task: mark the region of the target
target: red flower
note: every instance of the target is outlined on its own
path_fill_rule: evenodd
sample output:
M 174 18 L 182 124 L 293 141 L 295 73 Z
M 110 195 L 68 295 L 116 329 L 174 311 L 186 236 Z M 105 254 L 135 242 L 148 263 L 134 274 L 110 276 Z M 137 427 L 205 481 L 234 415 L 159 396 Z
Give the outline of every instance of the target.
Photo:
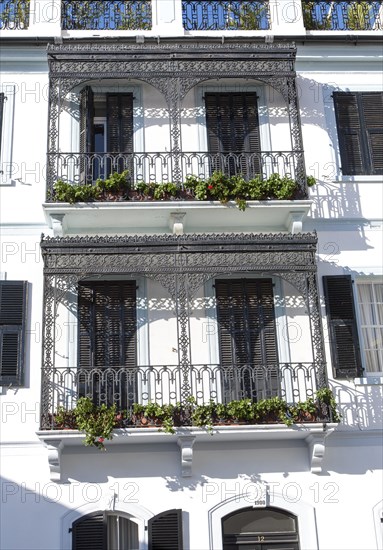
M 208 185 L 208 189 L 210 190 L 213 189 L 213 185 Z
M 99 437 L 98 440 L 100 443 L 104 442 L 105 438 L 103 437 Z

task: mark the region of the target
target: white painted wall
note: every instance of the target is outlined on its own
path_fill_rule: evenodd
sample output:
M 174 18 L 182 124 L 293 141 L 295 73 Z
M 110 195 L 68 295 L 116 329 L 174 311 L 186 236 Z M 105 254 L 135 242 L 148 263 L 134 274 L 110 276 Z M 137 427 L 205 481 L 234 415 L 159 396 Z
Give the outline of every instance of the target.
M 41 205 L 45 198 L 45 172 L 47 132 L 47 97 L 48 72 L 44 45 L 27 48 L 4 45 L 1 54 L 1 85 L 14 88 L 12 142 L 12 174 L 0 188 L 1 276 L 30 282 L 30 297 L 26 387 L 17 389 L 3 387 L 0 395 L 1 419 L 2 514 L 1 547 L 5 550 L 62 550 L 70 547 L 69 525 L 80 514 L 107 509 L 113 489 L 119 494 L 115 509 L 134 516 L 139 523 L 141 546 L 145 548 L 145 522 L 154 514 L 170 508 L 183 508 L 185 548 L 205 550 L 219 537 L 221 517 L 230 510 L 250 505 L 249 497 L 260 479 L 273 488 L 274 504 L 298 514 L 302 549 L 340 550 L 381 549 L 382 455 L 382 380 L 378 377 L 346 381 L 333 381 L 324 304 L 322 309 L 329 377 L 343 415 L 341 427 L 329 437 L 321 477 L 309 472 L 307 447 L 301 442 L 253 441 L 234 443 L 210 442 L 195 444 L 192 479 L 180 478 L 180 450 L 170 435 L 168 443 L 114 447 L 104 453 L 80 447 L 63 453 L 63 472 L 69 483 L 59 485 L 50 481 L 47 454 L 36 436 L 39 421 L 42 308 L 42 262 L 38 247 L 41 232 L 49 233 Z M 318 230 L 318 278 L 331 273 L 373 277 L 382 274 L 382 213 L 383 193 L 380 177 L 340 177 L 334 113 L 331 98 L 333 90 L 382 90 L 381 63 L 375 44 L 324 44 L 299 42 L 296 67 L 307 172 L 318 178 L 318 185 L 311 190 L 312 209 L 303 230 Z M 140 306 L 147 318 L 147 326 L 140 331 L 140 364 L 175 364 L 177 360 L 176 326 L 172 301 L 158 284 L 148 280 Z M 137 142 L 146 151 L 170 150 L 167 106 L 161 94 L 143 82 L 129 83 L 138 90 L 136 110 L 143 123 L 135 129 Z M 309 328 L 297 292 L 286 282 L 281 287 L 281 317 L 290 336 L 290 346 L 284 346 L 283 353 L 294 362 L 306 357 Z M 216 339 L 204 339 L 204 322 L 215 323 L 208 286 L 197 294 L 191 325 L 193 363 L 216 362 Z M 191 90 L 184 100 L 182 118 L 182 144 L 184 150 L 205 150 L 203 112 L 199 99 L 203 89 Z M 263 87 L 264 113 L 271 126 L 264 134 L 272 149 L 285 149 L 289 138 L 283 102 Z M 63 113 L 61 123 L 62 146 L 72 148 L 79 135 L 71 114 Z M 171 34 L 178 4 L 169 3 L 166 11 L 153 15 L 158 29 Z M 68 346 L 68 332 L 57 342 L 58 364 L 75 363 L 75 346 Z M 40 21 L 41 36 L 60 34 L 53 17 L 50 23 Z M 224 209 L 218 219 L 211 217 L 211 228 L 229 229 Z M 299 21 L 288 23 L 280 19 L 286 34 L 299 27 Z M 203 87 L 222 88 L 234 85 L 230 82 L 207 82 Z M 60 308 L 60 324 L 69 321 L 67 309 Z M 251 231 L 251 223 L 245 215 L 242 230 Z M 300 337 L 291 342 L 291 335 L 298 326 Z M 135 227 L 126 227 L 126 233 L 137 231 Z M 298 299 L 299 309 L 291 306 Z M 15 31 L 15 39 L 23 31 Z

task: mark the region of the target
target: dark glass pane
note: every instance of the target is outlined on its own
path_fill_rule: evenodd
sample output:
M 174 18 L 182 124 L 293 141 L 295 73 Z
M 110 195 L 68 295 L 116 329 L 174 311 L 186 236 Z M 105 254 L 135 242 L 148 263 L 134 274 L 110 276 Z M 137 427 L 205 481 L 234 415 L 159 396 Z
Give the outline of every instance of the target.
M 286 513 L 271 509 L 252 509 L 240 512 L 230 516 L 223 520 L 223 531 L 224 535 L 254 533 L 277 533 L 281 532 L 288 533 L 292 533 L 296 532 L 296 522 L 295 518 Z

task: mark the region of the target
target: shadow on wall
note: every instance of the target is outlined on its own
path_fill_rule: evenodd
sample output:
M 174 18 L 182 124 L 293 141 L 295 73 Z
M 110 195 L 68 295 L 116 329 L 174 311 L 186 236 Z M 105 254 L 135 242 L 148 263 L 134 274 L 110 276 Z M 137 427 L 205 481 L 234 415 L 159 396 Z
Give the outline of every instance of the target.
M 70 509 L 62 503 L 70 501 L 70 486 L 59 485 L 45 479 L 41 481 L 31 481 L 32 473 L 29 477 L 26 473 L 26 480 L 18 483 L 3 477 L 0 478 L 2 499 L 1 504 L 1 517 L 2 523 L 0 547 L 4 549 L 31 550 L 57 550 L 61 549 L 60 536 L 61 517 Z M 17 477 L 21 478 L 19 470 Z
M 349 428 L 357 428 L 362 431 L 364 430 L 383 429 L 383 413 L 381 405 L 383 398 L 383 385 L 373 385 L 352 387 L 345 382 L 334 381 L 330 384 L 335 395 L 342 418 L 342 426 Z
M 340 153 L 333 97 L 333 92 L 342 91 L 335 83 L 322 84 L 311 79 L 298 77 L 298 90 L 300 97 L 311 98 L 310 105 L 300 105 L 300 112 L 304 137 L 304 146 L 306 161 L 306 172 L 317 179 L 318 184 L 310 189 L 310 197 L 313 201 L 312 218 L 321 219 L 357 218 L 359 223 L 363 220 L 360 199 L 360 184 L 351 176 L 342 176 L 340 161 Z M 305 127 L 318 127 L 326 138 L 322 140 L 323 144 L 328 140 L 328 155 L 321 153 L 319 158 L 317 148 L 305 134 Z M 315 135 L 321 135 L 316 131 Z

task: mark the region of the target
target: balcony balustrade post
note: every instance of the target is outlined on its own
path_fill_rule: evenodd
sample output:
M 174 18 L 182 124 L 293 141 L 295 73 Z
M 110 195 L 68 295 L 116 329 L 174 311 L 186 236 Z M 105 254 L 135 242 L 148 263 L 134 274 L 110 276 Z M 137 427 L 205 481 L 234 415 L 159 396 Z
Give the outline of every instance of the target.
M 31 0 L 30 3 L 29 30 L 34 36 L 52 36 L 57 37 L 61 36 L 61 0 Z
M 305 34 L 305 30 L 302 13 L 302 5 L 300 0 L 270 0 L 270 7 L 271 33 L 275 35 L 298 35 Z
M 153 4 L 153 10 L 154 14 L 153 21 L 154 25 L 152 30 L 159 35 L 163 35 L 167 36 L 171 35 L 182 36 L 184 33 L 182 18 L 182 0 L 152 0 Z

